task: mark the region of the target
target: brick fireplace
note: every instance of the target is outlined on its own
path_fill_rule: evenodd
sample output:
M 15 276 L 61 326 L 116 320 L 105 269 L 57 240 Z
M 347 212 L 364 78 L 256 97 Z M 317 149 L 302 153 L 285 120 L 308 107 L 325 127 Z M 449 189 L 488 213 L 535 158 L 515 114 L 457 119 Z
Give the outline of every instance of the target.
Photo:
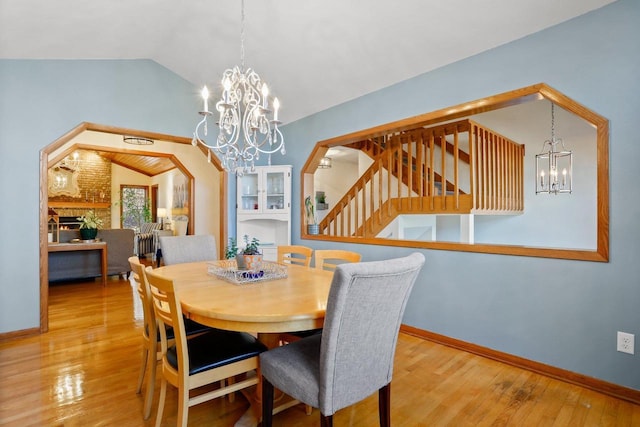
M 78 178 L 79 195 L 74 196 L 62 195 L 53 196 L 50 194 L 48 198 L 49 207 L 54 209 L 59 216 L 61 229 L 65 227 L 72 229 L 80 227 L 76 218 L 84 214 L 89 210 L 94 210 L 104 222 L 106 228 L 111 228 L 111 160 L 103 157 L 94 151 L 84 150 L 77 150 L 81 165 L 77 172 Z

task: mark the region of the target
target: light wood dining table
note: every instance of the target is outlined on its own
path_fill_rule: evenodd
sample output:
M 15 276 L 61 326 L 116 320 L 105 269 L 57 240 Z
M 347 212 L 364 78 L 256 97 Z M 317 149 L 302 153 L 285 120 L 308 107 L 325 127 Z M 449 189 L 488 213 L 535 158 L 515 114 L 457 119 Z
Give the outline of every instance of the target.
M 209 274 L 207 261 L 163 266 L 153 271 L 174 280 L 177 294 L 185 316 L 199 323 L 221 329 L 253 333 L 269 348 L 273 348 L 279 344 L 279 334 L 283 332 L 303 331 L 322 327 L 324 319 L 329 291 L 334 272 L 295 265 L 287 265 L 287 277 L 278 279 L 240 284 L 231 283 L 219 277 Z M 260 384 L 251 399 L 251 407 L 236 424 L 236 426 L 257 426 L 261 415 Z M 292 406 L 290 402 L 277 408 L 274 412 Z

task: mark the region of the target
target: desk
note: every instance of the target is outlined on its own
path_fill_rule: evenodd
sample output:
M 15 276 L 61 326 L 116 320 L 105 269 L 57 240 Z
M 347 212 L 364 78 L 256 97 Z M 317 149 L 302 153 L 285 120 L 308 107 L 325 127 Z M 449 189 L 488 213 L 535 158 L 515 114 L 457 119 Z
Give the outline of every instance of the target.
M 48 253 L 57 252 L 79 251 L 96 250 L 101 250 L 101 269 L 102 285 L 106 287 L 107 279 L 107 242 L 92 242 L 90 243 L 48 243 Z
M 270 348 L 277 346 L 279 333 L 322 328 L 333 272 L 320 270 L 294 265 L 288 265 L 288 278 L 239 285 L 230 283 L 207 273 L 207 262 L 167 265 L 153 271 L 175 281 L 176 292 L 181 302 L 183 313 L 188 317 L 200 323 L 221 329 L 257 333 L 258 339 Z M 257 425 L 261 411 L 259 396 L 257 401 L 251 400 L 253 410 L 248 411 L 235 425 Z

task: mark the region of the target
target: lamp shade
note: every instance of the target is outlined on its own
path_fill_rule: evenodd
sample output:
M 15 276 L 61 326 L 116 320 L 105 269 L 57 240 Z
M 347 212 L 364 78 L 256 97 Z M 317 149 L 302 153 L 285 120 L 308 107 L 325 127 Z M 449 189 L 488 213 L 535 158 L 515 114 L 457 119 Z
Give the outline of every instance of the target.
M 166 208 L 157 208 L 157 217 L 160 218 L 165 218 L 167 214 L 167 212 Z

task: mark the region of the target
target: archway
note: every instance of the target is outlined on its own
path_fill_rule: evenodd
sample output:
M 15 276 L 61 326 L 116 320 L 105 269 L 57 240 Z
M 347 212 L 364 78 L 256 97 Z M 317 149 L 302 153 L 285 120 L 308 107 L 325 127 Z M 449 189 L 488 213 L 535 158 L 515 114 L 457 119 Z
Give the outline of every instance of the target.
M 40 153 L 40 178 L 39 215 L 40 230 L 39 237 L 40 259 L 40 332 L 46 332 L 48 328 L 48 295 L 49 291 L 48 270 L 47 225 L 48 203 L 48 169 L 77 149 L 97 149 L 101 151 L 136 153 L 145 154 L 141 151 L 105 146 L 96 146 L 74 143 L 74 139 L 85 132 L 92 131 L 106 134 L 121 135 L 127 135 L 178 144 L 191 144 L 191 139 L 183 137 L 84 122 L 42 149 Z M 210 163 L 219 174 L 219 226 L 220 245 L 226 241 L 226 182 L 227 176 L 216 156 L 211 156 Z M 195 181 L 188 169 L 173 153 L 154 152 L 153 155 L 166 157 L 170 159 L 175 165 L 188 179 L 189 197 L 190 206 L 195 206 Z M 195 209 L 191 209 L 189 216 L 189 224 L 195 224 Z M 206 157 L 206 152 L 200 148 L 202 155 Z

